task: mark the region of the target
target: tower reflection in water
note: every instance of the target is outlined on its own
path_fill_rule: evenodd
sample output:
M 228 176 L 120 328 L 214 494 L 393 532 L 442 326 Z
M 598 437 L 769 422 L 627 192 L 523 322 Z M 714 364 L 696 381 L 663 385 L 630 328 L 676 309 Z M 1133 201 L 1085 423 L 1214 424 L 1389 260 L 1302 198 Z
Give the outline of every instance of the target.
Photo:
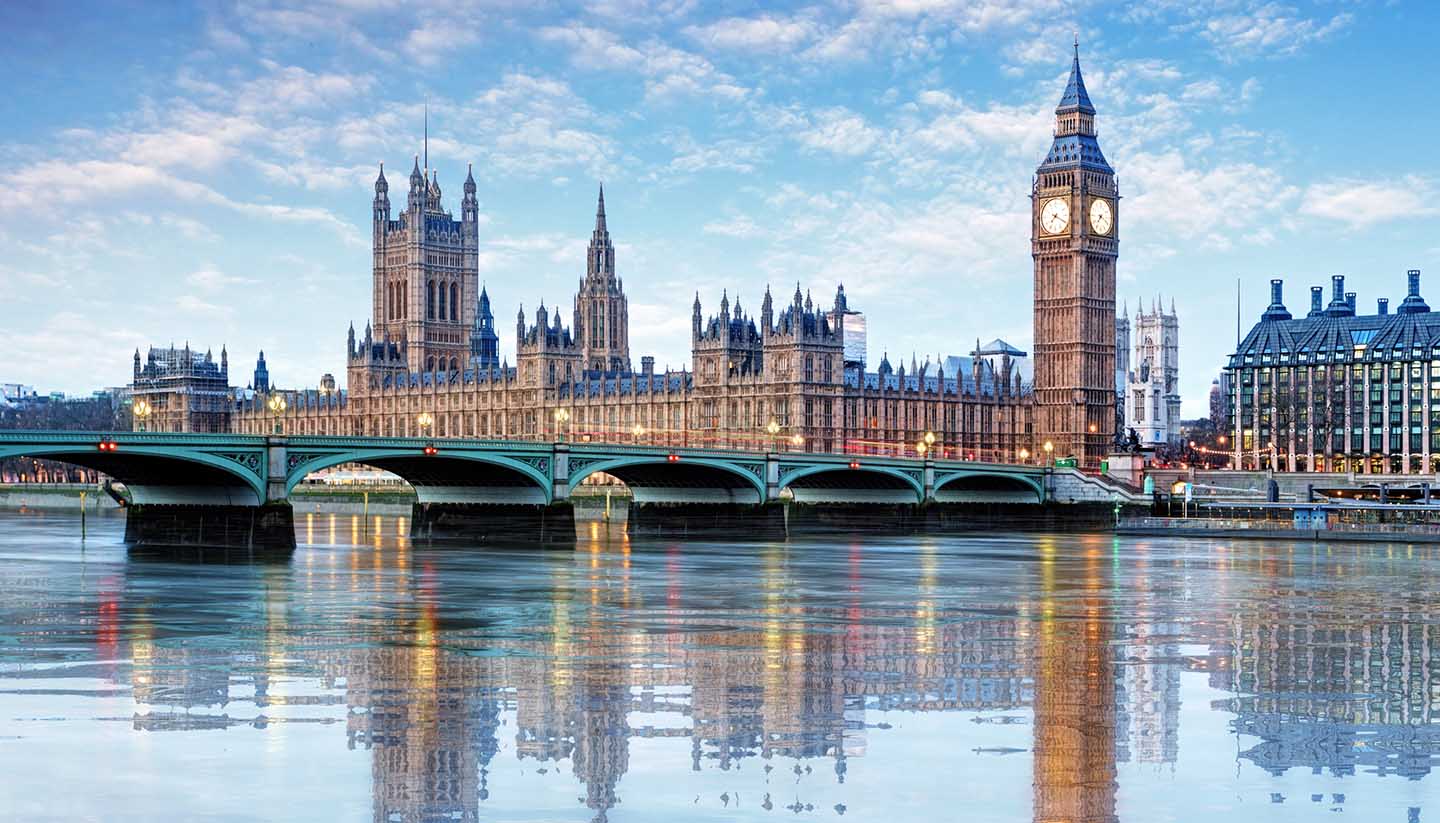
M 350 746 L 371 750 L 375 821 L 480 820 L 491 796 L 491 773 L 501 762 L 571 774 L 592 820 L 605 820 L 623 801 L 635 740 L 688 739 L 688 755 L 646 765 L 685 780 L 683 772 L 730 771 L 749 761 L 816 774 L 855 797 L 885 786 L 854 785 L 851 765 L 887 734 L 891 713 L 957 712 L 1030 726 L 1028 742 L 1033 819 L 1041 823 L 1117 821 L 1118 763 L 1176 761 L 1181 671 L 1208 673 L 1209 686 L 1246 695 L 1215 705 L 1234 714 L 1236 731 L 1261 738 L 1241 756 L 1277 773 L 1295 765 L 1352 772 L 1360 764 L 1413 778 L 1426 774 L 1440 741 L 1428 732 L 1435 635 L 1406 598 L 1383 605 L 1306 580 L 1307 570 L 1276 569 L 1262 548 L 1243 561 L 1231 552 L 1203 569 L 1225 583 L 1204 600 L 1190 600 L 1177 580 L 1199 572 L 1185 561 L 1132 552 L 1121 562 L 1109 537 L 1035 537 L 1006 558 L 976 560 L 948 545 L 754 545 L 740 558 L 727 546 L 584 543 L 574 552 L 437 550 L 413 546 L 386 522 L 372 539 L 361 524 L 316 527 L 317 539 L 352 538 L 332 551 L 307 546 L 288 564 L 224 570 L 250 624 L 202 626 L 224 643 L 176 642 L 173 627 L 234 620 L 201 595 L 176 600 L 166 582 L 189 571 L 171 564 L 131 563 L 122 592 L 107 591 L 96 606 L 112 617 L 95 641 L 128 645 L 138 730 L 158 731 L 307 721 L 306 709 L 343 704 Z M 800 782 L 758 800 L 764 810 L 816 810 L 825 791 Z M 1181 627 L 1210 653 L 1181 655 L 1176 640 Z M 233 708 L 254 700 L 254 718 Z

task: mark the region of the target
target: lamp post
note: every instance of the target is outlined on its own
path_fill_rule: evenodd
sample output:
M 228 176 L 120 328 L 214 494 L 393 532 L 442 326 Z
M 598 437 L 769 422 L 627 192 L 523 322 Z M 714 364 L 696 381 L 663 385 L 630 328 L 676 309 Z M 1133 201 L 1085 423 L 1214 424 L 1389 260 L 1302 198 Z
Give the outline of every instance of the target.
M 646 432 L 645 427 L 638 423 L 631 428 L 631 433 L 635 443 L 638 444 Z
M 790 442 L 795 449 L 795 450 L 799 450 L 804 446 L 805 440 L 800 434 L 796 433 L 790 438 Z
M 428 436 L 430 430 L 434 423 L 434 418 L 432 414 L 427 411 L 417 414 L 416 422 L 422 437 Z
M 778 435 L 780 431 L 780 426 L 776 420 L 772 418 L 765 426 L 765 430 L 771 439 L 772 452 L 779 452 L 778 441 Z
M 144 398 L 135 400 L 132 404 L 132 416 L 138 425 L 138 431 L 145 432 L 147 419 L 153 412 L 153 408 Z
M 916 443 L 915 450 L 918 456 L 923 459 L 929 449 L 929 444 L 923 439 Z
M 568 410 L 564 408 L 556 408 L 553 413 L 553 417 L 556 443 L 563 442 L 564 436 L 564 426 L 570 419 L 570 414 Z
M 1046 459 L 1046 465 L 1053 465 L 1053 457 L 1052 457 L 1054 446 L 1052 442 L 1047 440 L 1043 445 L 1043 449 L 1046 454 L 1045 461 Z
M 267 401 L 267 406 L 274 418 L 274 434 L 279 435 L 283 434 L 283 428 L 281 419 L 285 412 L 288 405 L 283 395 L 275 393 L 270 395 Z
M 1027 448 L 1022 447 L 1017 454 L 1021 464 L 1028 463 L 1031 454 Z
M 925 452 L 932 452 L 937 438 L 935 434 L 932 430 L 927 430 L 923 437 L 923 441 L 926 447 Z

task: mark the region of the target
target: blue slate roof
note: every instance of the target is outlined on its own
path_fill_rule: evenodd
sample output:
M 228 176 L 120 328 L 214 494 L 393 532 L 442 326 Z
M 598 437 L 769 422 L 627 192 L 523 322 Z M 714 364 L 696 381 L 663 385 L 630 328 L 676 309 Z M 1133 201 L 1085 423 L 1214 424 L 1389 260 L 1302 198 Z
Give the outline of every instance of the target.
M 1073 110 L 1091 114 L 1095 113 L 1083 80 L 1078 53 L 1078 42 L 1077 42 L 1071 70 L 1066 88 L 1057 109 L 1057 113 Z
M 1055 168 L 1079 166 L 1109 173 L 1113 173 L 1100 148 L 1096 137 L 1077 134 L 1054 138 L 1050 149 L 1040 167 L 1041 171 Z

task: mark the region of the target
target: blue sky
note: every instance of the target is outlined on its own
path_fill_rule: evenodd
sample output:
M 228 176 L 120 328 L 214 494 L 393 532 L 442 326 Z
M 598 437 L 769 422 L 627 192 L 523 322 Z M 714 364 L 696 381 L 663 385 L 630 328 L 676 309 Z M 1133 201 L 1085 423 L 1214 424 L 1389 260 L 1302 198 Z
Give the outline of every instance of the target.
M 228 349 L 241 384 L 262 347 L 281 386 L 315 386 L 322 372 L 342 373 L 345 329 L 370 313 L 369 200 L 380 160 L 403 188 L 429 98 L 431 163 L 455 212 L 467 163 L 473 163 L 481 201 L 482 275 L 495 302 L 504 353 L 511 354 L 517 306 L 568 305 L 583 265 L 598 180 L 606 183 L 608 219 L 631 306 L 633 354 L 687 366 L 690 300 L 698 289 L 707 313 L 717 310 L 722 288 L 756 310 L 766 284 L 787 295 L 798 280 L 828 305 L 838 281 L 869 319 L 871 359 L 961 353 L 997 335 L 1028 349 L 1031 337 L 1028 183 L 1045 150 L 1076 30 L 1104 149 L 1120 178 L 1120 299 L 1175 301 L 1180 318 L 1184 414 L 1204 414 L 1209 384 L 1233 343 L 1235 278 L 1243 280 L 1246 327 L 1264 306 L 1269 277 L 1284 276 L 1291 310 L 1308 302 L 1306 287 L 1345 273 L 1364 308 L 1403 295 L 1406 268 L 1425 270 L 1424 292 L 1440 304 L 1440 164 L 1435 151 L 1438 11 L 1423 2 L 1060 2 L 1056 0 L 858 0 L 830 5 L 608 0 L 583 3 L 238 2 L 0 7 L 5 32 L 4 166 L 0 168 L 0 341 L 7 355 L 0 379 L 73 392 L 127 382 L 133 348 L 173 342 Z

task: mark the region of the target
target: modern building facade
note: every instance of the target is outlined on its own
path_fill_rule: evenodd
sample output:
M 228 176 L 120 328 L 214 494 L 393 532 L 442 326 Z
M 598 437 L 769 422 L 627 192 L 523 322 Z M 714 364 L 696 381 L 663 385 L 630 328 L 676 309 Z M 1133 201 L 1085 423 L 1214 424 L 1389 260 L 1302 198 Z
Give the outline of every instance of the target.
M 1140 303 L 1132 326 L 1127 307 L 1116 321 L 1117 388 L 1125 432 L 1134 431 L 1141 445 L 1152 447 L 1178 443 L 1180 439 L 1180 396 L 1178 392 L 1178 317 L 1172 300 L 1168 315 L 1158 297 L 1148 313 Z
M 1230 394 L 1226 429 L 1232 441 L 1232 457 L 1236 468 L 1305 471 L 1385 473 L 1433 473 L 1440 469 L 1440 315 L 1432 314 L 1420 293 L 1420 270 L 1407 272 L 1407 295 L 1392 314 L 1387 298 L 1378 299 L 1375 314 L 1357 315 L 1355 292 L 1345 292 L 1343 275 L 1333 276 L 1331 301 L 1324 303 L 1323 287 L 1312 287 L 1310 310 L 1304 317 L 1294 317 L 1284 306 L 1281 280 L 1272 280 L 1270 304 L 1230 358 L 1226 374 Z
M 1034 391 L 1020 351 L 982 346 L 954 363 L 893 368 L 887 358 L 866 370 L 864 316 L 850 306 L 842 285 L 827 307 L 798 285 L 789 300 L 765 294 L 757 316 L 723 296 L 717 313 L 706 315 L 697 296 L 692 306 L 692 361 L 686 369 L 657 372 L 650 356 L 633 366 L 628 337 L 628 303 L 611 238 L 603 189 L 569 322 L 547 306 L 516 316 L 516 364 L 497 362 L 498 343 L 487 295 L 477 289 L 478 209 L 473 176 L 466 179 L 459 221 L 444 210 L 436 175 L 415 163 L 404 213 L 392 220 L 384 170 L 376 181 L 374 204 L 374 293 L 372 317 L 361 334 L 350 328 L 345 389 L 290 392 L 278 417 L 262 392 L 239 399 L 232 424 L 236 432 L 330 434 L 604 440 L 655 444 L 869 453 L 914 453 L 930 432 L 936 437 L 923 448 L 937 456 L 1004 461 L 1038 459 L 1047 440 L 1053 457 L 1074 456 L 1095 467 L 1114 436 L 1114 275 L 1117 252 L 1115 179 L 1096 142 L 1093 109 L 1081 75 L 1078 52 L 1056 116 L 1055 140 L 1035 180 L 1032 250 L 1035 262 L 1035 330 Z

